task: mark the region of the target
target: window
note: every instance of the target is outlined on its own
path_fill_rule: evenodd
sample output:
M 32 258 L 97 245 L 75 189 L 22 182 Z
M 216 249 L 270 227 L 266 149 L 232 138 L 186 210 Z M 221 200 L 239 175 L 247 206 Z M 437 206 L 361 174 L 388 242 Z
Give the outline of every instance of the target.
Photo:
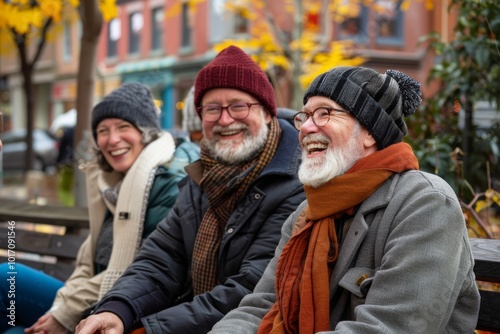
M 135 54 L 139 53 L 140 49 L 140 37 L 144 22 L 143 16 L 141 12 L 136 12 L 129 15 L 129 54 Z
M 164 25 L 164 7 L 160 7 L 152 9 L 152 30 L 151 28 L 152 35 L 151 46 L 151 50 L 159 50 L 163 49 Z
M 243 8 L 232 10 L 230 11 L 225 8 L 225 0 L 212 0 L 212 4 L 210 8 L 209 42 L 215 44 L 224 40 L 224 39 L 241 38 L 246 38 L 245 35 L 249 33 L 249 21 L 246 14 L 247 9 Z
M 352 12 L 357 12 L 357 15 L 345 18 L 338 26 L 338 39 L 347 39 L 352 40 L 356 43 L 361 44 L 365 44 L 371 41 L 375 42 L 379 45 L 399 45 L 403 44 L 403 15 L 399 7 L 398 3 L 392 0 L 376 0 L 374 5 L 370 7 L 359 5 L 359 10 Z
M 182 26 L 181 47 L 186 48 L 191 46 L 191 27 L 189 17 L 189 4 L 185 1 L 182 5 Z
M 355 14 L 346 18 L 340 23 L 338 28 L 339 32 L 338 35 L 339 39 L 344 40 L 352 40 L 357 43 L 362 44 L 367 43 L 369 38 L 368 33 L 368 22 L 369 12 L 367 8 L 361 5 L 355 5 L 359 9 L 350 12 Z
M 71 25 L 67 22 L 64 23 L 63 42 L 63 60 L 66 61 L 70 61 L 72 57 L 72 53 L 71 46 L 72 48 L 71 39 Z
M 117 55 L 117 43 L 121 36 L 121 29 L 120 20 L 116 18 L 112 20 L 111 20 L 108 25 L 108 34 L 107 53 L 107 57 L 116 57 Z
M 374 14 L 377 30 L 377 43 L 382 45 L 401 44 L 403 37 L 403 15 L 397 4 L 391 0 L 378 0 L 377 3 L 379 10 Z

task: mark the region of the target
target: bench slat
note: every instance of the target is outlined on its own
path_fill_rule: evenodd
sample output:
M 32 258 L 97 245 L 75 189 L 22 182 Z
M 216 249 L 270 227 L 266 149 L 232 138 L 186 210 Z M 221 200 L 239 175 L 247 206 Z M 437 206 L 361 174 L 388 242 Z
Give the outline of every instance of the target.
M 15 231 L 15 249 L 12 250 L 18 251 L 53 256 L 60 258 L 73 259 L 75 258 L 82 243 L 85 239 L 85 236 L 71 235 L 57 235 L 17 229 Z M 7 249 L 8 245 L 8 241 L 7 238 L 0 238 L 0 249 Z M 0 228 L 0 235 L 7 235 L 8 229 L 6 228 Z
M 42 224 L 46 224 L 58 226 L 64 226 L 74 228 L 88 228 L 88 209 L 79 207 L 45 206 L 35 205 L 16 200 L 1 199 L 0 208 L 0 221 L 11 221 L 28 222 Z
M 480 312 L 477 327 L 477 329 L 487 331 L 495 332 L 500 334 L 500 292 L 488 291 L 480 290 L 481 297 L 481 301 Z
M 496 239 L 487 239 L 471 238 L 470 242 L 475 262 L 474 270 L 477 280 L 483 281 L 500 283 L 500 241 Z

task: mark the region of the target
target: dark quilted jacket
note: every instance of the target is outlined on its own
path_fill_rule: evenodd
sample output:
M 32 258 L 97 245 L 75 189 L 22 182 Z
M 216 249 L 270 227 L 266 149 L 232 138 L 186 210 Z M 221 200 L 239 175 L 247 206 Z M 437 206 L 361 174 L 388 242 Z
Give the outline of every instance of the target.
M 176 203 L 165 220 L 159 223 L 158 227 L 145 242 L 136 259 L 122 277 L 116 283 L 112 290 L 104 297 L 96 311 L 113 310 L 124 322 L 126 331 L 134 327 L 143 325 L 148 333 L 205 333 L 230 310 L 237 307 L 242 297 L 252 291 L 272 257 L 279 240 L 282 225 L 287 218 L 305 198 L 302 186 L 297 177 L 297 172 L 300 162 L 300 149 L 298 145 L 298 134 L 291 124 L 281 119 L 280 124 L 283 131 L 278 150 L 275 156 L 251 187 L 229 219 L 224 231 L 219 251 L 218 280 L 220 284 L 211 291 L 193 298 L 191 280 L 191 263 L 195 236 L 208 205 L 208 201 L 201 188 L 189 177 L 180 182 L 180 193 Z

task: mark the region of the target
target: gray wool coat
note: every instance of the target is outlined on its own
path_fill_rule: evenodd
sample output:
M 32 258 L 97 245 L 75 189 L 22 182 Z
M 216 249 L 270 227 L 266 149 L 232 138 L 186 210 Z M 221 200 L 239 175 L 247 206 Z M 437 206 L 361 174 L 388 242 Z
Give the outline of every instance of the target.
M 420 171 L 408 171 L 391 177 L 369 198 L 362 203 L 343 235 L 338 258 L 330 281 L 330 296 L 338 296 L 331 302 L 330 329 L 327 333 L 412 333 L 473 333 L 477 322 L 480 299 L 473 270 L 474 264 L 462 211 L 455 194 L 446 182 L 437 176 Z M 275 255 L 252 294 L 246 296 L 237 308 L 229 313 L 212 328 L 211 334 L 234 333 L 243 334 L 256 332 L 261 320 L 275 301 L 275 272 L 278 259 L 284 246 L 289 239 L 294 223 L 308 202 L 303 202 L 284 224 L 281 239 Z M 341 194 L 331 195 L 341 200 Z

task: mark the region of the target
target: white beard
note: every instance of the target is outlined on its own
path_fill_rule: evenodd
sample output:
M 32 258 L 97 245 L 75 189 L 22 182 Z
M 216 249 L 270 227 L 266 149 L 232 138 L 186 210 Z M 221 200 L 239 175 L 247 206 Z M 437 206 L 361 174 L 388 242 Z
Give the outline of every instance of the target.
M 244 135 L 243 142 L 234 148 L 234 142 L 230 140 L 219 140 L 215 138 L 208 140 L 204 139 L 204 144 L 214 159 L 222 163 L 231 165 L 243 163 L 251 160 L 259 154 L 263 149 L 267 141 L 267 137 L 269 132 L 269 128 L 265 121 L 264 111 L 261 111 L 261 126 L 258 132 L 255 136 L 251 135 L 247 126 L 241 123 L 231 125 L 227 127 L 214 126 L 213 131 L 218 132 L 231 129 L 246 129 Z
M 308 158 L 308 154 L 304 144 L 302 151 L 302 162 L 299 169 L 298 176 L 300 181 L 305 185 L 316 188 L 326 183 L 335 177 L 343 174 L 353 166 L 362 156 L 362 150 L 358 145 L 358 138 L 361 132 L 361 126 L 357 123 L 347 145 L 341 147 L 327 148 L 326 154 L 320 157 Z M 313 134 L 308 137 L 312 138 L 330 143 L 329 139 L 320 134 Z

